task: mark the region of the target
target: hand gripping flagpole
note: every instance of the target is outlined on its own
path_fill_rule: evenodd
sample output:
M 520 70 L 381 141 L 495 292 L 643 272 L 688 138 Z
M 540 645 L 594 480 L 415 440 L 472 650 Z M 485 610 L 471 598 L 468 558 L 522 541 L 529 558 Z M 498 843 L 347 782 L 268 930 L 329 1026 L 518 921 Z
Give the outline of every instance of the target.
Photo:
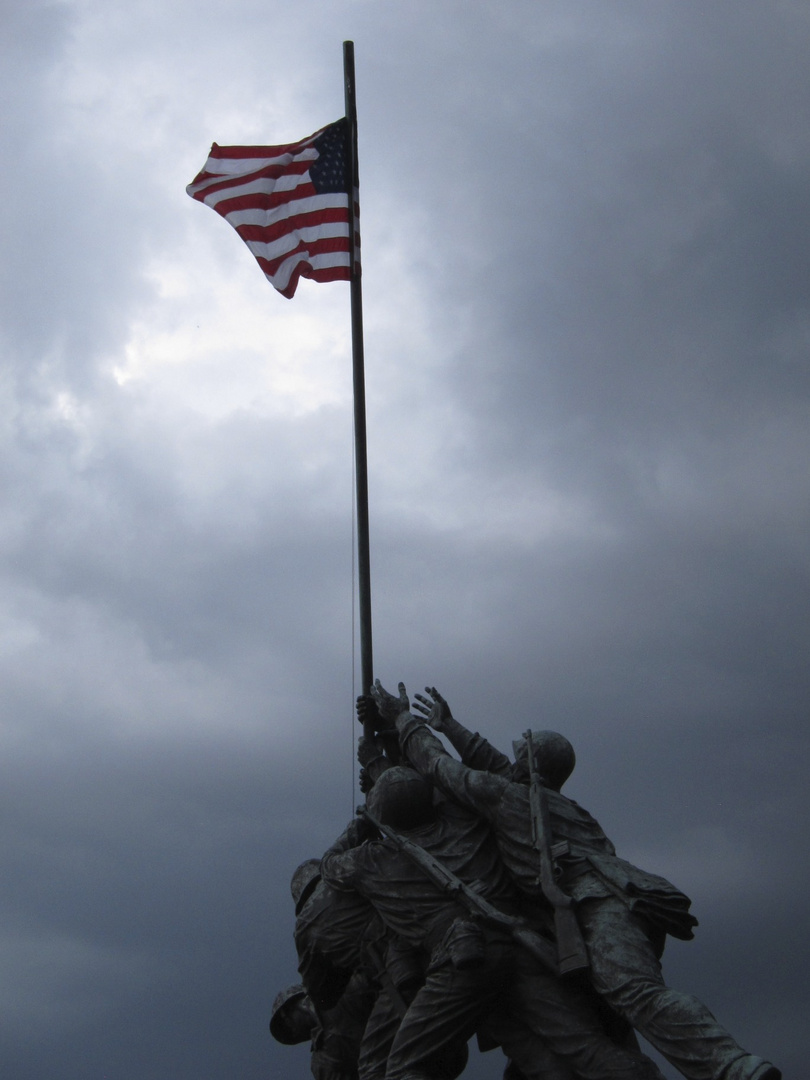
M 361 268 L 358 256 L 358 225 L 357 216 L 358 164 L 354 53 L 354 42 L 343 41 L 345 108 L 349 129 L 349 162 L 350 236 L 350 277 L 354 411 L 358 576 L 362 695 L 367 695 L 370 691 L 373 681 L 368 492 L 362 300 Z M 365 735 L 373 735 L 373 729 L 366 725 Z

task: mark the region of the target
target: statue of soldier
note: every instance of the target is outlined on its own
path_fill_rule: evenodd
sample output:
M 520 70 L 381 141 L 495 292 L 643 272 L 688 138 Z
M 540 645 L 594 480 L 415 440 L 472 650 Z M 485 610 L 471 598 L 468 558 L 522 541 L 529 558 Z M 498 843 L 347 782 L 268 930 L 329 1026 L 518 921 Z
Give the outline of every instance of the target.
M 316 1080 L 357 1080 L 359 1056 L 364 1032 L 377 994 L 367 957 L 376 936 L 385 933 L 371 906 L 358 895 L 336 894 L 321 881 L 319 859 L 307 859 L 296 868 L 290 883 L 296 917 L 294 935 L 301 979 L 300 994 L 290 987 L 275 1000 L 270 1032 L 281 1042 L 304 1041 L 302 1037 L 291 1039 L 288 1035 L 302 1036 L 307 1015 L 311 1017 L 311 1069 Z
M 358 1080 L 358 1052 L 365 1022 L 364 1018 L 352 1015 L 352 1010 L 343 1008 L 340 1001 L 331 1012 L 317 1014 L 303 984 L 294 984 L 283 989 L 274 999 L 269 1027 L 272 1035 L 280 1043 L 290 1045 L 311 1041 L 310 1063 L 314 1080 Z M 351 994 L 347 1000 L 351 1003 Z
M 317 1023 L 312 1032 L 312 1071 L 317 1080 L 336 1080 L 358 1077 L 362 1080 L 383 1080 L 389 1051 L 407 1007 L 407 997 L 424 978 L 421 960 L 394 940 L 370 904 L 358 892 L 336 891 L 321 879 L 320 860 L 311 859 L 301 863 L 292 876 L 291 889 L 296 908 L 295 939 L 301 979 Z M 465 1067 L 458 1054 L 444 1071 L 437 1071 L 437 1080 L 453 1080 Z M 282 1019 L 288 1015 L 291 1005 L 279 1000 Z M 282 1021 L 276 1021 L 276 1030 L 284 1032 Z M 300 1008 L 293 1013 L 298 1020 Z
M 428 956 L 426 980 L 417 991 L 395 1037 L 388 1060 L 386 1080 L 431 1080 L 437 1057 L 466 1042 L 490 1014 L 503 1007 L 499 1035 L 504 1051 L 529 1080 L 561 1075 L 550 1050 L 565 1061 L 582 1080 L 661 1080 L 661 1073 L 647 1057 L 612 1043 L 588 998 L 547 972 L 502 929 L 474 923 L 455 897 L 443 891 L 389 839 L 376 839 L 372 828 L 362 818 L 353 822 L 325 855 L 322 864 L 323 879 L 336 890 L 357 891 L 370 901 L 396 937 Z M 517 913 L 520 898 L 503 866 L 489 828 L 478 817 L 446 800 L 435 804 L 431 787 L 409 768 L 397 767 L 384 771 L 368 796 L 369 809 L 380 821 L 410 838 L 505 914 Z
M 278 1016 L 270 1025 L 276 1037 L 289 1029 L 301 1033 L 307 1009 L 317 1017 L 312 1032 L 312 1070 L 317 1080 L 328 1080 L 328 1069 L 334 1070 L 334 1080 L 357 1076 L 361 1080 L 384 1080 L 389 1050 L 412 997 L 424 980 L 424 958 L 388 931 L 367 901 L 355 891 L 336 891 L 321 879 L 319 858 L 303 861 L 293 874 L 291 885 L 296 917 L 294 937 L 299 960 L 299 971 L 307 996 L 303 1006 L 294 986 L 277 998 Z M 380 775 L 399 761 L 398 738 L 390 733 L 361 739 L 358 748 L 362 791 L 369 792 Z M 462 1073 L 468 1058 L 466 1045 L 461 1042 L 431 1063 L 433 1080 L 453 1080 Z M 295 1017 L 296 1026 L 287 1022 L 287 1016 Z
M 697 998 L 669 989 L 663 981 L 659 959 L 666 933 L 688 940 L 697 921 L 688 913 L 689 900 L 664 878 L 644 872 L 616 856 L 614 847 L 593 817 L 559 791 L 576 764 L 572 746 L 561 734 L 541 731 L 533 734 L 535 768 L 539 774 L 552 835 L 545 840 L 550 844 L 564 844 L 565 852 L 558 860 L 559 884 L 572 899 L 588 952 L 592 984 L 600 995 L 689 1080 L 782 1080 L 780 1071 L 770 1063 L 743 1050 Z M 404 685 L 400 683 L 398 699 L 387 693 L 377 681 L 373 694 L 383 720 L 398 730 L 401 748 L 415 768 L 458 804 L 478 814 L 493 827 L 504 861 L 520 889 L 542 902 L 530 806 L 526 740 L 516 742 L 516 764 L 458 723 L 435 688 L 425 688 L 431 699 L 420 698 L 415 708 L 446 736 L 462 758 L 460 762 L 451 757 L 421 719 L 412 715 Z

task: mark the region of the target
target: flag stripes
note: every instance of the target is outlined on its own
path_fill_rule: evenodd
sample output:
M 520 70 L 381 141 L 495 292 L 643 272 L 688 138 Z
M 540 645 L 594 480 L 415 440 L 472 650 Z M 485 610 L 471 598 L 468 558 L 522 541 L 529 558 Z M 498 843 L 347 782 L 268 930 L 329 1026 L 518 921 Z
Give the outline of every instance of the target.
M 191 197 L 211 207 L 227 221 L 245 241 L 270 283 L 287 298 L 293 297 L 300 276 L 322 282 L 350 279 L 350 224 L 348 184 L 348 140 L 345 119 L 327 126 L 300 142 L 270 147 L 224 147 L 214 144 L 202 170 L 186 189 Z M 355 215 L 359 211 L 355 192 Z

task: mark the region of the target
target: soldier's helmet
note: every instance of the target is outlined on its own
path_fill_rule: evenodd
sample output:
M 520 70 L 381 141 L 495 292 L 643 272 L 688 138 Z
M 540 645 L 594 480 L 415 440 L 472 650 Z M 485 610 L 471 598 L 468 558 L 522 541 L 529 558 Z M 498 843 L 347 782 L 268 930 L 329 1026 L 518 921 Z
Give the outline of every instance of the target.
M 315 1020 L 305 989 L 302 984 L 294 984 L 282 990 L 274 1000 L 269 1024 L 270 1032 L 277 1041 L 286 1045 L 292 1045 L 304 1042 L 310 1039 Z
M 320 859 L 308 859 L 300 864 L 294 872 L 291 881 L 291 892 L 295 907 L 295 914 L 299 914 L 320 880 Z
M 574 750 L 569 740 L 557 732 L 544 730 L 532 730 L 532 740 L 534 751 L 535 767 L 543 783 L 554 790 L 559 791 L 573 771 L 576 761 Z M 525 737 L 513 742 L 516 772 L 523 780 L 528 777 L 527 754 L 527 743 Z
M 416 828 L 433 820 L 435 816 L 432 785 L 412 769 L 401 766 L 395 766 L 385 771 L 377 780 L 367 798 L 368 806 L 372 814 L 384 824 L 394 829 L 409 829 Z

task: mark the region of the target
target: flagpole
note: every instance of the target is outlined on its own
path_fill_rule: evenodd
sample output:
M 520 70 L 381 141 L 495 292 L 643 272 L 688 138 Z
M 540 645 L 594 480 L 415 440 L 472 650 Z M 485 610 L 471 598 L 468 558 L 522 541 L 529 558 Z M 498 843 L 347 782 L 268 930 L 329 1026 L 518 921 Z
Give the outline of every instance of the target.
M 354 43 L 350 41 L 343 41 L 345 108 L 349 129 L 349 156 L 350 178 L 349 182 L 351 243 L 350 248 L 350 282 L 354 407 L 358 580 L 362 695 L 368 695 L 373 682 L 368 492 L 362 299 L 361 268 L 357 258 L 358 231 L 356 195 L 358 184 L 357 122 L 355 88 Z M 365 734 L 373 734 L 371 727 Z

